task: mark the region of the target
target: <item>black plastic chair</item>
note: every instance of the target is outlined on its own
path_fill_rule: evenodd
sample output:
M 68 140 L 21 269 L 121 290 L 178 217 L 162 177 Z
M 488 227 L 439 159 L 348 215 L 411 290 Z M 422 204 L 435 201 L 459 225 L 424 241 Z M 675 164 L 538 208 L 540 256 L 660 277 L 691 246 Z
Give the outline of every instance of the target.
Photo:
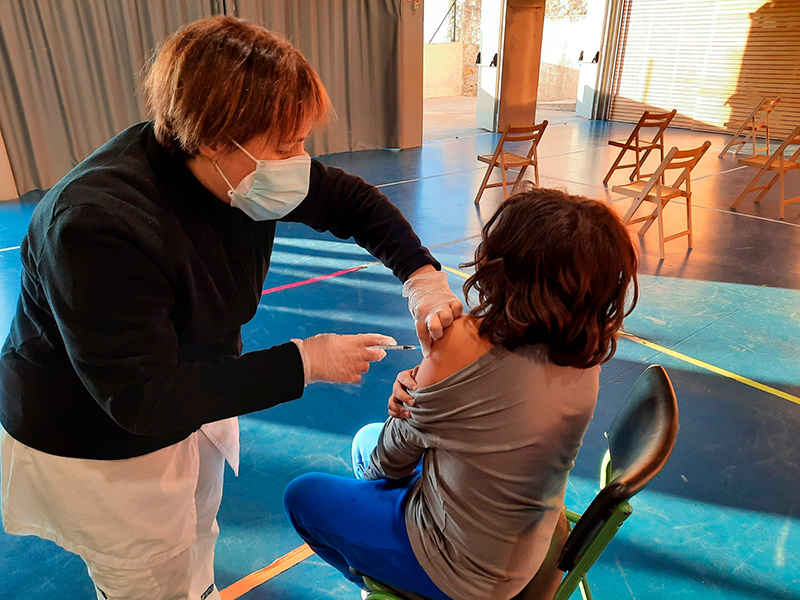
M 659 365 L 651 365 L 637 379 L 607 432 L 608 448 L 601 465 L 600 480 L 601 489 L 582 515 L 565 509 L 564 514 L 573 527 L 568 535 L 557 528 L 548 557 L 537 575 L 513 600 L 567 600 L 579 586 L 584 600 L 592 600 L 586 574 L 602 553 L 623 523 L 633 512 L 628 500 L 644 488 L 664 467 L 674 447 L 678 430 L 678 406 L 672 385 L 664 368 Z M 426 600 L 419 596 L 398 590 L 364 576 L 364 583 L 369 591 L 368 600 Z M 554 560 L 563 544 L 560 556 Z

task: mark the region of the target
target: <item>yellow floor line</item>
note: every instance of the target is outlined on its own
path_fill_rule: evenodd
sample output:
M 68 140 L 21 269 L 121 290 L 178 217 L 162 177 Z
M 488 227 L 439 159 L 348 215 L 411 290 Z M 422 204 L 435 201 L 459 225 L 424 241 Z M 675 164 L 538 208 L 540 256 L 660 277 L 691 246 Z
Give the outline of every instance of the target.
M 314 554 L 308 545 L 303 544 L 275 561 L 271 564 L 264 568 L 248 575 L 219 592 L 222 600 L 234 600 L 240 597 L 256 587 L 271 579 Z
M 470 275 L 464 272 L 454 268 L 443 265 L 442 264 L 442 269 L 449 272 L 462 277 L 466 279 L 466 278 L 470 277 Z
M 278 559 L 268 566 L 243 578 L 220 592 L 221 600 L 235 600 L 251 590 L 306 559 L 315 553 L 305 544 Z M 638 337 L 626 332 L 620 332 L 620 336 L 667 355 L 746 385 L 800 405 L 800 397 L 791 394 L 700 360 Z M 454 268 L 442 265 L 442 269 L 464 278 L 468 278 L 469 274 Z
M 640 344 L 688 363 L 699 367 L 749 386 L 776 396 L 794 403 L 800 405 L 800 397 L 793 395 L 789 393 L 719 367 L 646 340 L 637 337 L 629 333 L 621 332 L 620 336 Z
M 637 336 L 624 332 L 620 332 L 620 336 L 662 353 L 728 378 L 794 403 L 800 405 L 800 397 L 724 369 L 649 341 L 637 337 Z M 449 267 L 443 265 L 442 268 L 447 271 L 465 278 L 470 276 L 465 272 Z

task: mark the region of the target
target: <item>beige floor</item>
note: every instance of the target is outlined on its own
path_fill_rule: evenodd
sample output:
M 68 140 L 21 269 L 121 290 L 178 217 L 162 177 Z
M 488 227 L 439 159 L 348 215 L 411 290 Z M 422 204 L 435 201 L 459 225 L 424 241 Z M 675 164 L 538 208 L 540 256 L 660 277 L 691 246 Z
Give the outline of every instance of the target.
M 427 142 L 476 136 L 487 132 L 487 130 L 477 127 L 475 121 L 477 97 L 470 97 L 458 96 L 456 97 L 432 98 L 424 100 L 423 129 L 423 141 Z M 580 121 L 586 120 L 572 112 L 553 110 L 545 106 L 538 106 L 535 120 L 540 121 L 547 119 L 550 125 Z

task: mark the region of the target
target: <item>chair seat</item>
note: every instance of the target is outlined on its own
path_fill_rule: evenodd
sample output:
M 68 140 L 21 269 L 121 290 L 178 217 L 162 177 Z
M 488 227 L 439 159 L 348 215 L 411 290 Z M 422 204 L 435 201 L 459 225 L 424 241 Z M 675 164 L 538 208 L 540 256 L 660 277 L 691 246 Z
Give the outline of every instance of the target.
M 757 155 L 751 157 L 741 158 L 738 160 L 739 164 L 761 169 L 771 157 L 764 155 Z M 800 163 L 794 162 L 789 162 L 785 161 L 783 170 L 787 171 L 800 168 Z M 779 160 L 775 160 L 771 166 L 766 170 L 771 171 L 780 171 L 780 164 Z
M 641 179 L 628 184 L 613 186 L 611 191 L 633 197 L 639 197 L 644 188 L 648 184 L 649 180 Z M 682 189 L 664 185 L 661 186 L 662 194 L 662 200 L 668 200 L 675 197 L 681 196 L 685 196 L 686 192 Z M 647 195 L 644 199 L 651 202 L 657 202 L 657 197 L 654 186 L 653 191 Z
M 506 167 L 514 167 L 532 164 L 532 160 L 530 160 L 526 157 L 510 152 L 503 152 L 503 159 Z M 478 160 L 487 164 L 491 164 L 493 155 L 478 155 Z M 501 160 L 498 156 L 497 166 L 501 166 Z
M 610 145 L 623 148 L 626 147 L 633 149 L 637 146 L 633 142 L 629 143 L 627 139 L 623 140 L 609 140 L 608 143 Z M 655 143 L 651 142 L 640 142 L 639 149 L 644 150 L 660 148 L 660 144 Z

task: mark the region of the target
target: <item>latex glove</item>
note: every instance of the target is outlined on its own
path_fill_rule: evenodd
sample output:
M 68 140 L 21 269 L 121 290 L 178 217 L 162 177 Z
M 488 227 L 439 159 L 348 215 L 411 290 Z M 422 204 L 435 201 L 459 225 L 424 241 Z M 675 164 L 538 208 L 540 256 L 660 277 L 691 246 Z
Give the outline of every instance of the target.
M 414 319 L 418 338 L 422 347 L 423 357 L 429 355 L 433 341 L 442 337 L 444 329 L 462 314 L 463 308 L 461 301 L 453 294 L 448 285 L 446 272 L 428 272 L 409 278 L 403 286 L 402 296 L 409 298 L 409 310 Z
M 410 413 L 405 406 L 414 406 L 415 402 L 412 396 L 408 392 L 409 389 L 416 390 L 417 386 L 415 378 L 420 366 L 415 367 L 415 368 L 403 371 L 398 374 L 393 385 L 392 394 L 389 398 L 388 403 L 388 412 L 391 417 L 404 419 L 410 417 Z
M 380 345 L 393 345 L 397 343 L 393 338 L 380 334 L 362 334 L 352 335 L 320 334 L 304 340 L 292 340 L 299 348 L 303 362 L 306 385 L 315 382 L 344 383 L 356 383 L 361 381 L 361 375 L 369 370 L 369 364 L 383 359 L 386 355 L 385 350 L 370 347 Z

